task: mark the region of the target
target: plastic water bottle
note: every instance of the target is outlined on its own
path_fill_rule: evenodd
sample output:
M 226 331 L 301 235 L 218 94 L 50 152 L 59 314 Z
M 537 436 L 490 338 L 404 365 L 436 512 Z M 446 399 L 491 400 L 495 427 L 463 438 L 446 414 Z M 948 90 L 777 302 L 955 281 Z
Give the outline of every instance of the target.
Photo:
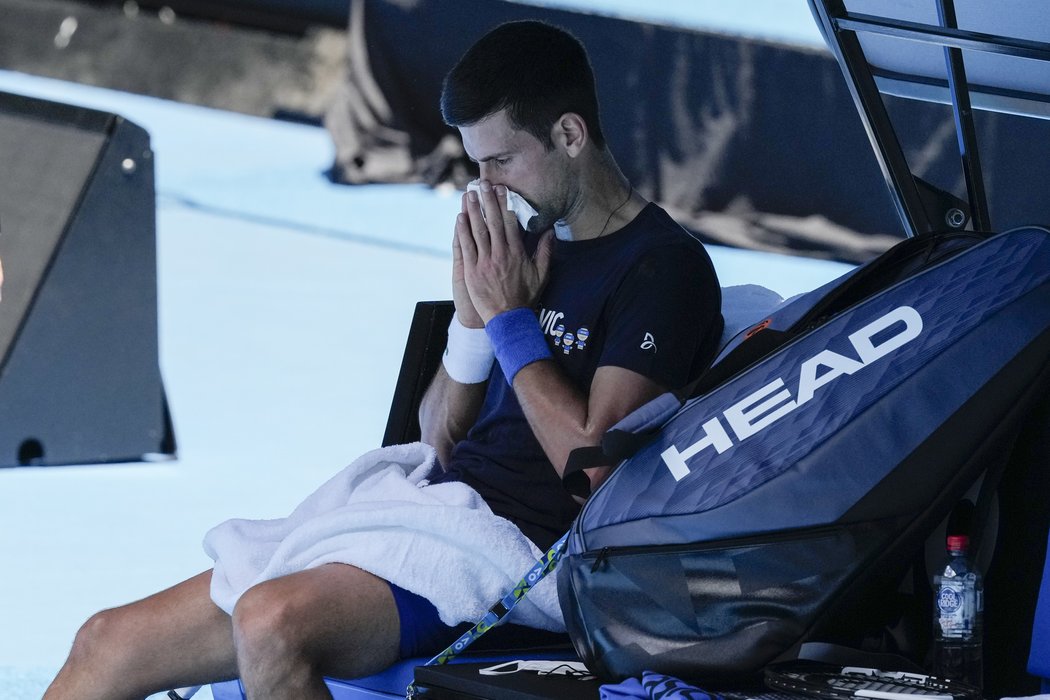
M 948 536 L 947 541 L 948 558 L 943 570 L 933 577 L 934 600 L 933 643 L 933 675 L 946 679 L 962 681 L 981 689 L 983 681 L 983 578 L 967 554 L 969 538 L 965 536 Z

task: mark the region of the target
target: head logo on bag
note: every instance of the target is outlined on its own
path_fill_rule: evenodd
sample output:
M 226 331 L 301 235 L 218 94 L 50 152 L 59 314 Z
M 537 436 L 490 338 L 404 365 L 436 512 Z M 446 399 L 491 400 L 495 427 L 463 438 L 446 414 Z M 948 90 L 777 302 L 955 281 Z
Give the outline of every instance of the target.
M 782 378 L 775 379 L 726 409 L 721 416 L 715 416 L 703 423 L 705 436 L 682 451 L 673 445 L 662 452 L 661 457 L 675 480 L 679 481 L 690 473 L 686 461 L 712 446 L 720 455 L 735 445 L 724 423 L 731 427 L 738 443 L 754 435 L 811 400 L 817 389 L 844 375 L 851 375 L 877 361 L 918 337 L 923 328 L 922 318 L 915 309 L 909 306 L 900 306 L 847 336 L 858 357 L 854 358 L 826 349 L 805 361 L 800 365 L 797 397 L 792 397 Z

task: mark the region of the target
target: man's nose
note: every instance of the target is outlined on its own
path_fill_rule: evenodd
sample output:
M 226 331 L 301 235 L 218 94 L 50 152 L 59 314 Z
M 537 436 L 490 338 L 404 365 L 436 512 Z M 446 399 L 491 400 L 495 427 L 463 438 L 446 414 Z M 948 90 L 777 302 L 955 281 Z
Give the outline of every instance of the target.
M 479 175 L 481 180 L 488 180 L 494 188 L 498 183 L 493 177 L 493 166 L 483 162 L 479 166 Z

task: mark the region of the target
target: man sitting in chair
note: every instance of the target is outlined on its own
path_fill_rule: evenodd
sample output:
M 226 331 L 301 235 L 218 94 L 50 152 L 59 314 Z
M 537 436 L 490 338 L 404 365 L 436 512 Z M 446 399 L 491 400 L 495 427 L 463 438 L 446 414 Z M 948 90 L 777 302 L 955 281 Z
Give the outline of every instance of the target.
M 443 363 L 420 408 L 423 445 L 397 446 L 370 453 L 323 486 L 281 521 L 228 521 L 207 534 L 205 544 L 216 568 L 136 603 L 95 615 L 79 630 L 70 655 L 44 698 L 140 698 L 152 692 L 240 677 L 250 698 L 329 698 L 322 676 L 357 677 L 376 673 L 401 658 L 436 653 L 455 638 L 453 626 L 488 608 L 537 556 L 569 528 L 581 505 L 561 483 L 568 456 L 577 447 L 598 445 L 605 430 L 643 403 L 696 377 L 712 360 L 721 330 L 720 289 L 704 247 L 632 188 L 607 149 L 600 126 L 594 80 L 585 50 L 573 36 L 543 22 L 515 22 L 498 27 L 479 40 L 446 77 L 441 100 L 443 118 L 460 131 L 467 154 L 480 166 L 480 184 L 466 193 L 454 227 L 452 287 L 456 310 Z M 523 232 L 507 198 L 519 195 L 537 212 Z M 561 620 L 555 603 L 523 622 L 558 630 Z M 602 482 L 608 468 L 586 470 L 592 488 Z M 408 521 L 440 511 L 442 519 L 415 527 Z M 461 542 L 488 542 L 498 545 L 470 551 Z M 457 607 L 466 592 L 478 599 Z

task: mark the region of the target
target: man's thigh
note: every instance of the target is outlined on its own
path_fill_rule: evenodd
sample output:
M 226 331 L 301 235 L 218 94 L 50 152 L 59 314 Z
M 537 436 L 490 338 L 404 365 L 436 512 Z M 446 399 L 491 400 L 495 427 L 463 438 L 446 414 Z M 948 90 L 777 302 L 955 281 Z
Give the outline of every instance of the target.
M 312 661 L 315 668 L 328 676 L 357 677 L 378 672 L 395 662 L 398 657 L 400 630 L 398 611 L 388 583 L 379 577 L 352 566 L 341 564 L 327 564 L 261 583 L 245 592 L 234 611 L 235 637 L 250 629 L 256 634 L 276 634 Z

